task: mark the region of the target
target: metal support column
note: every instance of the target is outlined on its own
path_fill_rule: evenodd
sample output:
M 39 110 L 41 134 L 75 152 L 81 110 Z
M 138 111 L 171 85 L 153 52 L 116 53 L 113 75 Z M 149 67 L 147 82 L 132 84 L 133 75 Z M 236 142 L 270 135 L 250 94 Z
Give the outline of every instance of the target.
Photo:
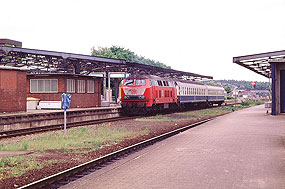
M 111 84 L 110 75 L 108 71 L 108 93 L 109 99 L 107 100 L 111 103 L 112 102 L 111 95 L 112 94 L 111 91 L 111 87 L 110 82 Z
M 104 76 L 103 85 L 103 93 L 104 101 L 107 101 L 106 96 L 106 79 L 107 75 L 106 77 L 106 72 L 104 72 Z
M 276 82 L 275 84 L 276 76 L 275 63 L 271 63 L 271 69 L 272 69 L 271 71 L 272 75 L 271 73 L 272 81 L 272 109 L 271 113 L 272 115 L 276 115 L 276 90 L 275 92 L 276 86 Z
M 117 104 L 117 101 L 119 93 L 119 86 L 120 80 L 116 78 L 115 80 L 114 78 L 113 85 L 114 83 L 115 93 L 115 101 Z

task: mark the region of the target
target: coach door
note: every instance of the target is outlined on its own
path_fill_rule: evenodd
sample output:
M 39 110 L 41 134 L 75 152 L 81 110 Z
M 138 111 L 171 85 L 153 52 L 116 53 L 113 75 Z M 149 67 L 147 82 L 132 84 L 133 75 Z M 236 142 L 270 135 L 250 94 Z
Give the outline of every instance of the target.
M 280 110 L 281 113 L 285 113 L 285 70 L 281 70 L 280 73 L 280 107 L 281 105 Z

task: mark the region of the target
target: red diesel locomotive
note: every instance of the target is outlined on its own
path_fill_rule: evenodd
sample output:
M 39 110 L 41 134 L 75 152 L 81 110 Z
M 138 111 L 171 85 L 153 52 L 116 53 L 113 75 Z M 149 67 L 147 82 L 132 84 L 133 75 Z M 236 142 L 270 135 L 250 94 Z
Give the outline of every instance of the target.
M 223 86 L 216 86 L 204 84 L 200 82 L 191 81 L 187 80 L 182 80 L 166 78 L 162 78 L 157 76 L 149 75 L 133 75 L 123 80 L 121 91 L 121 100 L 122 110 L 124 114 L 144 114 L 150 111 L 156 112 L 160 112 L 165 109 L 168 110 L 173 110 L 184 109 L 195 106 L 204 107 L 212 106 L 214 104 L 221 105 L 224 101 L 224 94 L 225 92 Z
M 151 75 L 132 75 L 123 81 L 122 85 L 121 98 L 121 102 L 123 113 L 128 114 L 143 114 L 149 111 L 159 111 L 163 109 L 171 109 L 177 107 L 177 94 L 174 82 L 169 79 Z

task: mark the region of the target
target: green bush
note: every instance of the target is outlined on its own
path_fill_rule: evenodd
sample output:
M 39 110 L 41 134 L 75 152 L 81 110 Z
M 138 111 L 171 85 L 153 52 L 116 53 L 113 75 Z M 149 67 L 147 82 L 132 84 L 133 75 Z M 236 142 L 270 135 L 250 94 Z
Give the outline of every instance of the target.
M 242 101 L 241 105 L 244 106 L 251 106 L 255 103 L 252 101 Z
M 255 103 L 255 105 L 259 105 L 264 104 L 264 102 L 260 100 L 257 100 Z
M 228 100 L 235 99 L 235 97 L 229 96 L 227 96 L 226 99 Z

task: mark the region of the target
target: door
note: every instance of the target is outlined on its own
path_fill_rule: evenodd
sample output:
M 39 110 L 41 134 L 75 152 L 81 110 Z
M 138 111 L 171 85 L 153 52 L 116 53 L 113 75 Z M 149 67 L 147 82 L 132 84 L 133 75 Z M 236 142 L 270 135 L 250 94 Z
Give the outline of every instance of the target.
M 285 70 L 281 70 L 280 73 L 280 111 L 281 113 L 285 113 Z

